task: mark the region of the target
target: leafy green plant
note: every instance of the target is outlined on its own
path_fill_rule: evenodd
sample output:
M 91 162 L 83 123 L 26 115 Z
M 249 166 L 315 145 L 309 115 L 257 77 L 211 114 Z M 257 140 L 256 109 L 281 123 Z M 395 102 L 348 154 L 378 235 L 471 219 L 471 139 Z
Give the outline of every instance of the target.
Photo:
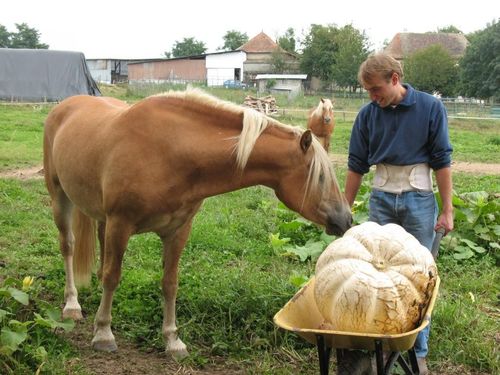
M 357 196 L 358 200 L 355 200 L 352 210 L 353 210 L 353 224 L 360 224 L 368 220 L 369 216 L 368 212 L 369 206 L 369 201 L 371 189 L 369 182 L 365 179 L 361 185 Z
M 54 337 L 54 332 L 59 329 L 69 332 L 74 326 L 74 322 L 70 319 L 60 320 L 61 312 L 36 298 L 36 290 L 33 286 L 34 279 L 26 276 L 22 281 L 12 278 L 6 278 L 0 287 L 0 372 L 7 374 L 23 373 L 36 371 L 38 375 L 48 360 L 48 353 L 45 346 L 52 346 L 57 337 Z M 33 296 L 30 298 L 30 291 Z
M 453 257 L 458 260 L 463 260 L 472 258 L 472 257 L 491 252 L 498 260 L 500 247 L 499 243 L 500 235 L 500 203 L 498 198 L 493 194 L 482 191 L 472 192 L 453 195 L 453 204 L 455 208 L 455 231 L 445 238 L 441 245 L 443 250 L 453 252 Z
M 280 202 L 276 210 L 277 216 L 278 232 L 269 235 L 270 242 L 275 254 L 300 260 L 302 262 L 309 260 L 314 261 L 317 259 L 328 243 L 332 241 L 334 237 L 328 236 L 319 228 L 314 224 L 286 208 L 284 204 Z

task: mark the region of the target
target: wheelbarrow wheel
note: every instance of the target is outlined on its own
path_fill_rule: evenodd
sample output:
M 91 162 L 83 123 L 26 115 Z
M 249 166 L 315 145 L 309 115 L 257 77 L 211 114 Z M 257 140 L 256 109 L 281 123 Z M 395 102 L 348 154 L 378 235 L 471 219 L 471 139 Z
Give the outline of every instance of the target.
M 358 350 L 337 349 L 337 375 L 368 375 L 373 374 L 372 356 L 368 353 Z

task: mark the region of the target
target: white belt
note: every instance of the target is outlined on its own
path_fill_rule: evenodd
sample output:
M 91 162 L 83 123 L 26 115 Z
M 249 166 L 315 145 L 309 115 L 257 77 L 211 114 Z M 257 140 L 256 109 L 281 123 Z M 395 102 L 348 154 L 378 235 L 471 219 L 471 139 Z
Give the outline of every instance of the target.
M 397 194 L 407 191 L 432 191 L 432 182 L 431 169 L 427 163 L 408 165 L 401 166 L 381 163 L 376 165 L 376 171 L 373 180 L 372 186 L 374 189 Z

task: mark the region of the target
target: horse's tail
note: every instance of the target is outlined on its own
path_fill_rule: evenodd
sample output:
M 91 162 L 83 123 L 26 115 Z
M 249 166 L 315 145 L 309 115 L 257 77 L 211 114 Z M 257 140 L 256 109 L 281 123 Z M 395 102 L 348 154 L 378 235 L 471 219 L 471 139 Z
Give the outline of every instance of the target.
M 73 221 L 72 225 L 75 238 L 73 263 L 75 284 L 78 286 L 90 286 L 92 269 L 95 261 L 96 243 L 96 221 L 83 213 L 76 207 L 74 207 L 73 214 Z

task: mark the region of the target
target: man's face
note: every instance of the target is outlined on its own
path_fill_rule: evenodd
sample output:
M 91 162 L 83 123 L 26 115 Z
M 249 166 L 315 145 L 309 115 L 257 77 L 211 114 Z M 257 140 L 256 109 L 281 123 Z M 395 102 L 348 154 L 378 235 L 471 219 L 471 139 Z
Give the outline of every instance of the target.
M 380 77 L 375 77 L 369 82 L 365 82 L 363 86 L 368 92 L 372 101 L 376 101 L 382 108 L 386 107 L 390 105 L 394 105 L 398 104 L 399 83 L 399 79 L 398 74 L 394 73 L 389 81 Z

